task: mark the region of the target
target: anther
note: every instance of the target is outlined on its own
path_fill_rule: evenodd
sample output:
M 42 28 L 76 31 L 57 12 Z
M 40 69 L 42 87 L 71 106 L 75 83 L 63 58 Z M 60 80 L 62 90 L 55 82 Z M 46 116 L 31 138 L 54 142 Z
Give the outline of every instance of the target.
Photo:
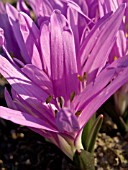
M 72 102 L 76 94 L 75 91 L 71 93 L 70 98 L 70 102 Z
M 52 95 L 51 95 L 47 97 L 46 100 L 46 104 L 50 103 L 52 101 L 53 97 Z
M 82 111 L 77 111 L 75 114 L 77 117 L 80 116 L 80 115 Z

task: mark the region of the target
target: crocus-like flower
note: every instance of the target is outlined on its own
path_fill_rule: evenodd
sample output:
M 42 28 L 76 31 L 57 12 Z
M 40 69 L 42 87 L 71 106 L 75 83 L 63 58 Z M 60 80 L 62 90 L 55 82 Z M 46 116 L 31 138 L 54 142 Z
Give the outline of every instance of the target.
M 20 62 L 15 62 L 8 53 L 9 61 L 4 57 L 0 56 L 0 72 L 7 80 L 12 87 L 11 96 L 7 90 L 5 90 L 5 98 L 9 108 L 7 108 L 0 106 L 0 117 L 28 127 L 48 139 L 60 148 L 69 158 L 73 159 L 73 156 L 76 150 L 84 149 L 81 140 L 81 134 L 85 125 L 92 116 L 103 103 L 116 91 L 124 84 L 128 81 L 128 61 L 127 56 L 120 58 L 108 65 L 107 63 L 109 55 L 115 40 L 116 34 L 119 29 L 125 10 L 125 4 L 123 4 L 112 14 L 105 15 L 102 19 L 99 20 L 84 40 L 81 46 L 76 50 L 75 38 L 74 33 L 66 17 L 58 10 L 53 10 L 50 15 L 50 18 L 37 27 L 30 17 L 26 13 L 17 11 L 15 8 L 8 4 L 7 3 L 6 8 L 9 21 L 19 47 L 19 53 L 21 53 L 24 61 L 31 64 L 23 65 L 19 68 Z M 4 35 L 2 31 L 0 38 L 1 45 L 4 47 Z

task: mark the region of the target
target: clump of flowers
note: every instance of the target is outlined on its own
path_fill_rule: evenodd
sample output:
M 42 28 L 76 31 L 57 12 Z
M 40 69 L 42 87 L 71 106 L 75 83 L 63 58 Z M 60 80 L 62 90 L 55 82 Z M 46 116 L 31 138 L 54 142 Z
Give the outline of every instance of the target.
M 122 4 L 112 13 L 104 14 L 104 16 L 96 21 L 92 18 L 74 2 L 70 1 L 51 1 L 51 3 L 47 1 L 40 1 L 40 7 L 36 1 L 29 1 L 36 15 L 36 25 L 30 16 L 30 11 L 22 0 L 18 2 L 18 10 L 9 4 L 2 6 L 0 18 L 4 18 L 8 25 L 7 29 L 1 22 L 0 37 L 0 44 L 4 54 L 0 56 L 0 72 L 6 79 L 11 86 L 11 95 L 5 88 L 5 97 L 8 108 L 0 106 L 0 117 L 21 125 L 26 126 L 46 138 L 60 148 L 70 159 L 75 160 L 82 154 L 82 159 L 84 154 L 86 160 L 89 155 L 91 161 L 93 151 L 95 136 L 101 124 L 103 117 L 102 115 L 95 121 L 88 135 L 83 138 L 83 130 L 88 121 L 92 117 L 102 104 L 122 86 L 128 81 L 128 63 L 127 56 L 119 57 L 117 60 L 109 62 L 110 53 L 116 40 L 117 32 L 119 31 L 126 8 L 126 4 Z M 89 169 L 85 160 L 84 165 L 78 164 L 80 168 Z M 10 39 L 7 38 L 11 31 Z M 94 166 L 90 168 L 95 169 Z

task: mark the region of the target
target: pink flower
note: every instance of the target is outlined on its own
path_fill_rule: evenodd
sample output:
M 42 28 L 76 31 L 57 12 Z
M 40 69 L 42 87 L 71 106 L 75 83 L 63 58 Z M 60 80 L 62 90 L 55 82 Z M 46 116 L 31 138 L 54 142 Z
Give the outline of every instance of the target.
M 5 90 L 5 96 L 8 108 L 0 106 L 0 117 L 25 126 L 47 138 L 61 149 L 68 157 L 72 159 L 76 149 L 83 149 L 81 138 L 81 133 L 85 125 L 92 116 L 104 102 L 124 84 L 128 81 L 128 61 L 126 56 L 120 58 L 108 65 L 107 64 L 109 55 L 115 41 L 116 34 L 119 29 L 126 6 L 123 4 L 112 14 L 108 14 L 99 20 L 84 40 L 83 38 L 83 43 L 76 48 L 76 37 L 70 23 L 64 15 L 58 10 L 53 10 L 50 15 L 48 20 L 37 27 L 33 21 L 26 13 L 18 12 L 15 8 L 8 4 L 7 3 L 6 9 L 10 24 L 19 48 L 19 51 L 22 55 L 25 65 L 20 66 L 20 60 L 14 61 L 8 53 L 9 62 L 5 57 L 0 56 L 0 72 L 7 80 L 12 87 L 11 96 L 7 90 Z M 3 42 L 2 47 L 5 47 Z

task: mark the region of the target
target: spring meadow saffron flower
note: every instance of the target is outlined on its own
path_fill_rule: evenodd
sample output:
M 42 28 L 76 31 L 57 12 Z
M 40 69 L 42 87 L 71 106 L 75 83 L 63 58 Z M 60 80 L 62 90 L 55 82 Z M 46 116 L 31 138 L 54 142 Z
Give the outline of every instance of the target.
M 40 21 L 38 27 L 28 14 L 17 10 L 8 3 L 6 6 L 6 17 L 8 17 L 9 28 L 13 33 L 17 47 L 20 56 L 16 58 L 14 53 L 13 59 L 9 52 L 7 46 L 8 42 L 4 33 L 4 27 L 0 29 L 0 44 L 5 54 L 4 56 L 0 55 L 0 72 L 6 79 L 11 86 L 11 95 L 5 88 L 5 97 L 8 107 L 8 108 L 0 106 L 0 117 L 21 125 L 26 126 L 46 138 L 57 146 L 72 160 L 76 150 L 84 149 L 81 139 L 83 129 L 86 124 L 93 115 L 108 98 L 112 95 L 123 85 L 128 81 L 128 60 L 126 55 L 110 63 L 108 62 L 110 53 L 116 40 L 116 35 L 120 27 L 126 6 L 125 4 L 121 4 L 114 13 L 105 14 L 104 17 L 98 20 L 85 38 L 82 39 L 81 44 L 79 40 L 82 36 L 78 35 L 73 28 L 73 24 L 75 28 L 75 20 L 70 22 L 61 11 L 61 8 L 50 11 L 47 19 L 40 15 Z M 79 8 L 76 7 L 76 11 L 81 15 L 87 19 Z M 36 6 L 35 11 L 40 12 Z M 73 11 L 75 8 L 73 4 Z M 27 10 L 25 6 L 23 7 Z

